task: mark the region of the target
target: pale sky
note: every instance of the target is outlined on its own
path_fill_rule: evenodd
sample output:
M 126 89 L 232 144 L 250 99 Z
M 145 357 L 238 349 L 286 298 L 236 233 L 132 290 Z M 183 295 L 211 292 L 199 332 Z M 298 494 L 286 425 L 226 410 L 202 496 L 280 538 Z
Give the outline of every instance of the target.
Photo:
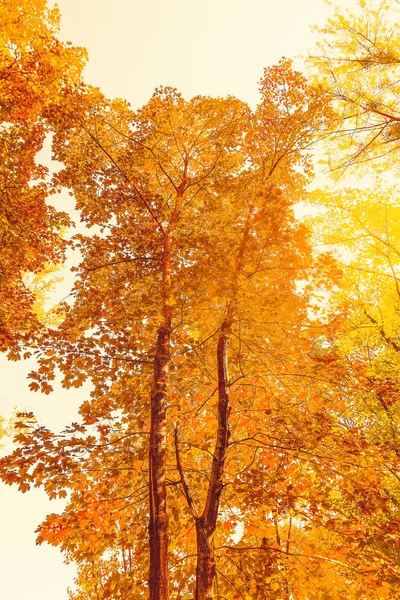
M 265 67 L 277 63 L 282 56 L 292 57 L 307 52 L 313 42 L 310 24 L 324 21 L 329 11 L 322 0 L 115 0 L 111 2 L 103 0 L 62 0 L 58 2 L 62 15 L 62 37 L 89 50 L 90 60 L 85 75 L 89 82 L 100 86 L 106 95 L 122 97 L 132 103 L 134 108 L 142 106 L 149 98 L 156 86 L 165 85 L 176 87 L 188 98 L 199 94 L 217 96 L 234 95 L 250 103 L 257 102 L 257 83 Z
M 158 85 L 176 86 L 187 99 L 198 94 L 215 96 L 231 94 L 253 105 L 257 103 L 257 85 L 264 68 L 277 62 L 282 56 L 291 57 L 307 53 L 315 40 L 309 25 L 323 23 L 329 11 L 322 0 L 112 0 L 59 0 L 58 4 L 62 14 L 61 37 L 89 50 L 89 63 L 85 72 L 87 82 L 99 86 L 107 96 L 126 98 L 136 109 L 144 104 Z M 34 530 L 49 512 L 60 510 L 62 502 L 49 502 L 41 489 L 22 495 L 13 488 L 0 484 L 0 529 L 1 533 L 0 552 L 2 598 L 6 600 L 67 600 L 67 586 L 72 583 L 74 569 L 63 564 L 63 559 L 58 550 L 48 546 L 36 547 Z M 9 363 L 1 356 L 2 384 L 0 395 L 0 413 L 8 417 L 15 406 L 35 412 L 43 424 L 58 430 L 76 418 L 77 409 L 87 395 L 87 390 L 58 390 L 49 396 L 29 393 L 27 375 L 34 363 Z M 355 0 L 349 0 L 343 5 L 350 6 Z

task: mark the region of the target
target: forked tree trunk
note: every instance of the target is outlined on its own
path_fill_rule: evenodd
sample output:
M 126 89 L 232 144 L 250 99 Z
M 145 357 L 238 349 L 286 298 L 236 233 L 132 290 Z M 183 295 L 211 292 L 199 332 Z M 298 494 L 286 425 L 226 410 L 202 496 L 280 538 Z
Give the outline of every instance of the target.
M 196 600 L 209 600 L 215 597 L 215 585 L 217 574 L 212 542 L 213 531 L 207 525 L 203 517 L 200 517 L 196 523 L 197 549 L 196 585 Z
M 228 360 L 228 344 L 235 306 L 235 298 L 239 283 L 239 278 L 243 268 L 246 247 L 249 239 L 252 216 L 254 212 L 252 207 L 247 218 L 237 259 L 233 282 L 232 297 L 226 308 L 225 317 L 221 327 L 217 348 L 218 388 L 218 422 L 216 442 L 205 508 L 202 515 L 196 519 L 197 545 L 196 585 L 195 600 L 211 600 L 217 596 L 217 571 L 213 546 L 213 537 L 216 529 L 223 483 L 222 481 L 230 432 L 229 427 L 230 400 L 229 393 Z
M 195 600 L 210 600 L 216 596 L 216 579 L 217 573 L 213 545 L 213 537 L 215 532 L 219 510 L 220 498 L 223 487 L 222 479 L 229 437 L 229 391 L 227 361 L 227 349 L 231 322 L 224 320 L 218 340 L 217 354 L 218 374 L 218 424 L 217 435 L 205 508 L 202 515 L 196 519 L 197 549 L 196 584 Z

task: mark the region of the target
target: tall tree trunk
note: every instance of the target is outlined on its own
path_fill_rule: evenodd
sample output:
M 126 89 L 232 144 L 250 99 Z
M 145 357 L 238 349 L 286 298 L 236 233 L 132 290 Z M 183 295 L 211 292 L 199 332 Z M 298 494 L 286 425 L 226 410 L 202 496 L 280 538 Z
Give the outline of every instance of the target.
M 226 318 L 222 325 L 217 348 L 218 380 L 218 424 L 217 435 L 205 508 L 202 515 L 196 519 L 197 547 L 196 585 L 195 600 L 210 600 L 216 596 L 216 567 L 213 546 L 213 537 L 216 527 L 221 494 L 223 487 L 222 479 L 229 437 L 229 391 L 227 361 L 227 349 L 231 322 Z
M 154 366 L 154 370 L 150 409 L 151 414 L 149 462 L 149 491 L 150 509 L 149 532 L 150 558 L 149 581 L 149 590 L 150 600 L 168 600 L 169 594 L 168 545 L 168 521 L 166 489 L 166 445 L 167 430 L 166 426 L 167 394 L 167 388 L 170 357 L 170 338 L 173 308 L 170 302 L 171 286 L 170 275 L 171 238 L 167 231 L 164 237 L 164 249 L 162 279 L 163 284 L 164 304 L 162 322 L 158 330 Z
M 153 388 L 151 398 L 151 419 L 149 465 L 150 473 L 150 516 L 149 527 L 150 549 L 150 576 L 149 580 L 150 600 L 168 600 L 168 520 L 166 496 L 165 466 L 166 456 L 166 391 L 168 375 L 169 360 L 170 331 L 172 310 L 166 313 L 164 322 L 158 331 L 154 372 Z
M 230 434 L 229 425 L 230 402 L 229 391 L 228 362 L 228 344 L 235 308 L 235 299 L 239 284 L 239 278 L 245 262 L 245 252 L 249 237 L 254 210 L 251 206 L 244 228 L 243 235 L 236 261 L 236 265 L 232 285 L 232 295 L 226 309 L 218 340 L 217 351 L 218 385 L 218 422 L 216 442 L 205 508 L 202 515 L 196 519 L 197 546 L 196 584 L 195 600 L 211 600 L 217 596 L 217 572 L 213 544 L 213 537 L 216 529 L 221 495 L 223 488 L 223 477 L 226 454 Z
M 168 537 L 168 523 L 166 481 L 167 418 L 167 389 L 170 359 L 170 340 L 173 310 L 171 276 L 171 259 L 173 240 L 176 226 L 180 213 L 182 198 L 186 188 L 187 180 L 186 174 L 187 168 L 187 158 L 181 184 L 176 190 L 177 194 L 175 205 L 167 228 L 162 228 L 164 241 L 162 271 L 163 314 L 157 337 L 150 411 L 151 411 L 149 463 L 149 497 L 150 505 L 149 534 L 150 556 L 149 583 L 149 594 L 150 600 L 169 600 Z

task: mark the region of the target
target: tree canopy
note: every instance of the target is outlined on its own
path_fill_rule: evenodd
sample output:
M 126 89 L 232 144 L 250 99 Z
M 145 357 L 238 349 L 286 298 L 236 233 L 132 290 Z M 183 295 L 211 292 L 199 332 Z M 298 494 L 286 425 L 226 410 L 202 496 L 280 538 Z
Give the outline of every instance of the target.
M 35 299 L 26 273 L 39 274 L 50 263 L 62 262 L 65 245 L 59 232 L 70 223 L 66 212 L 56 212 L 46 201 L 50 190 L 44 179 L 47 169 L 36 160 L 49 128 L 46 119 L 46 113 L 50 105 L 56 101 L 64 87 L 79 80 L 85 57 L 85 51 L 62 43 L 57 38 L 59 17 L 56 9 L 49 10 L 44 0 L 21 2 L 6 0 L 0 6 L 0 18 L 2 25 L 0 36 L 0 117 L 1 121 L 0 140 L 0 179 L 1 183 L 0 202 L 1 235 L 0 346 L 2 350 L 16 348 L 21 337 L 26 338 L 38 328 L 39 324 L 34 309 Z
M 399 521 L 398 369 L 400 348 L 398 275 L 400 250 L 396 189 L 376 184 L 373 190 L 343 189 L 308 190 L 313 178 L 313 155 L 324 137 L 337 165 L 363 169 L 362 161 L 374 159 L 380 173 L 391 166 L 381 147 L 385 143 L 395 157 L 396 91 L 388 70 L 396 64 L 388 42 L 397 36 L 385 22 L 388 2 L 374 10 L 361 3 L 363 19 L 337 13 L 322 32 L 330 49 L 313 63 L 318 72 L 310 82 L 286 59 L 265 69 L 259 84 L 259 102 L 255 110 L 236 98 L 195 97 L 187 101 L 175 88 L 158 88 L 145 106 L 135 111 L 122 99 L 111 99 L 81 79 L 85 51 L 57 41 L 58 14 L 41 3 L 19 2 L 4 3 L 5 40 L 0 93 L 5 105 L 2 132 L 5 186 L 2 260 L 2 347 L 12 359 L 35 352 L 39 366 L 30 375 L 30 390 L 50 394 L 57 379 L 70 391 L 90 380 L 92 392 L 79 409 L 79 419 L 57 435 L 31 413 L 19 413 L 14 451 L 0 461 L 0 476 L 23 492 L 41 485 L 50 498 L 66 498 L 65 511 L 49 515 L 38 529 L 38 542 L 56 545 L 79 569 L 70 600 L 267 599 L 396 598 L 400 582 L 398 533 Z M 74 235 L 70 245 L 81 253 L 71 296 L 56 307 L 57 320 L 40 323 L 33 310 L 35 298 L 27 285 L 26 273 L 36 274 L 63 259 L 62 231 L 70 217 L 51 208 L 46 195 L 67 188 L 88 231 Z M 51 133 L 53 158 L 62 165 L 49 181 L 35 159 L 46 135 Z M 316 217 L 296 219 L 298 207 L 307 203 L 320 207 Z

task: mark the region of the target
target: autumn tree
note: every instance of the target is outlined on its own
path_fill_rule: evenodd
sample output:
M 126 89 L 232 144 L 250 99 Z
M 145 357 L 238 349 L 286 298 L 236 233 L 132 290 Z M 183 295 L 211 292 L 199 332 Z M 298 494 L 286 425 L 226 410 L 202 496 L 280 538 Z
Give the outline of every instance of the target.
M 89 238 L 77 237 L 83 254 L 73 307 L 64 306 L 65 320 L 60 329 L 47 337 L 48 349 L 32 385 L 48 392 L 55 365 L 64 372 L 64 386 L 78 386 L 88 376 L 96 386 L 90 402 L 81 407 L 85 425 L 74 425 L 60 441 L 42 427 L 19 439 L 26 446 L 16 452 L 17 463 L 25 465 L 18 475 L 3 462 L 7 481 L 18 481 L 24 490 L 30 482 L 43 483 L 50 495 L 76 489 L 64 517 L 51 517 L 41 530 L 41 537 L 60 544 L 70 555 L 85 561 L 85 572 L 101 573 L 102 555 L 110 544 L 119 553 L 121 544 L 140 562 L 143 557 L 143 533 L 137 537 L 123 525 L 123 538 L 117 533 L 121 520 L 110 516 L 125 509 L 130 496 L 143 514 L 146 484 L 127 490 L 120 475 L 146 474 L 146 417 L 142 401 L 150 393 L 150 410 L 155 431 L 150 440 L 150 499 L 157 505 L 150 509 L 150 545 L 154 544 L 152 564 L 166 564 L 166 535 L 160 543 L 168 515 L 165 511 L 165 470 L 178 473 L 179 480 L 168 478 L 172 489 L 182 486 L 191 512 L 171 495 L 170 528 L 177 532 L 195 517 L 198 536 L 197 596 L 206 598 L 215 582 L 214 538 L 219 514 L 229 436 L 230 390 L 236 375 L 245 392 L 238 395 L 247 419 L 234 423 L 238 436 L 231 447 L 240 449 L 232 464 L 233 471 L 247 471 L 246 442 L 239 437 L 254 424 L 253 413 L 265 412 L 265 389 L 284 389 L 289 378 L 305 375 L 303 366 L 293 377 L 294 360 L 289 348 L 296 343 L 306 303 L 294 290 L 308 251 L 302 228 L 295 225 L 289 206 L 300 199 L 310 168 L 309 158 L 303 154 L 325 114 L 325 100 L 285 63 L 267 71 L 262 86 L 263 100 L 253 118 L 245 106 L 232 99 L 221 101 L 197 98 L 187 103 L 172 90 L 159 91 L 145 108 L 135 116 L 122 101 L 107 102 L 96 90 L 86 88 L 82 97 L 75 92 L 64 100 L 64 112 L 55 113 L 55 155 L 67 165 L 55 182 L 72 187 L 86 223 L 103 227 L 103 234 Z M 175 374 L 160 397 L 150 392 L 157 379 L 168 364 Z M 154 594 L 167 592 L 165 570 L 158 568 L 156 580 L 150 564 L 150 586 Z M 156 449 L 161 457 L 159 494 L 152 491 L 152 454 Z M 85 536 L 91 510 L 97 511 L 93 523 L 105 530 L 101 543 Z M 232 362 L 233 380 L 227 380 L 227 340 L 239 339 Z M 178 565 L 183 549 L 174 543 L 174 590 L 182 592 Z M 182 448 L 197 448 L 191 458 L 193 476 L 186 482 L 188 466 L 181 459 Z M 183 192 L 182 211 L 170 237 L 166 230 Z M 165 328 L 165 314 L 173 316 L 173 357 Z M 125 589 L 120 576 L 101 582 L 108 590 Z M 190 506 L 188 485 L 197 487 L 196 507 L 206 506 L 198 512 Z M 61 450 L 65 459 L 49 470 L 48 466 Z M 176 449 L 165 465 L 165 444 Z M 167 394 L 171 418 L 165 424 L 165 402 Z M 191 431 L 189 418 L 196 417 L 199 427 Z M 116 484 L 104 487 L 104 472 Z M 158 513 L 157 527 L 152 526 L 152 510 Z M 138 595 L 141 582 L 129 580 Z M 131 511 L 130 528 L 139 521 Z M 274 363 L 284 366 L 271 376 Z M 183 575 L 187 585 L 194 581 L 190 574 Z M 208 403 L 217 391 L 217 406 Z M 96 435 L 84 435 L 93 424 Z M 266 339 L 271 340 L 270 349 L 263 350 Z M 264 434 L 253 428 L 250 437 Z M 268 419 L 260 421 L 261 430 L 268 425 Z M 258 390 L 255 398 L 246 388 Z M 164 272 L 171 268 L 170 282 Z M 153 376 L 146 366 L 154 364 Z M 214 456 L 210 473 L 209 454 Z M 287 315 L 294 313 L 289 325 Z
M 369 483 L 368 492 L 362 492 L 362 481 L 355 470 L 345 502 L 346 510 L 353 514 L 352 521 L 357 523 L 357 510 L 364 516 L 359 522 L 357 535 L 373 570 L 385 569 L 384 590 L 375 582 L 375 593 L 383 597 L 394 594 L 398 581 L 398 552 L 390 533 L 397 527 L 398 488 L 397 429 L 397 405 L 394 399 L 397 387 L 398 289 L 398 241 L 396 203 L 396 189 L 384 184 L 384 179 L 376 177 L 376 172 L 392 178 L 396 171 L 396 158 L 398 145 L 397 124 L 397 72 L 399 61 L 397 50 L 398 27 L 397 22 L 398 7 L 396 2 L 359 3 L 355 11 L 337 11 L 320 32 L 322 36 L 316 57 L 312 59 L 316 80 L 322 83 L 331 95 L 338 112 L 337 127 L 328 142 L 329 166 L 340 176 L 348 166 L 358 175 L 372 174 L 374 185 L 369 189 L 343 189 L 336 193 L 329 189 L 314 193 L 314 199 L 321 208 L 322 214 L 313 225 L 322 242 L 335 250 L 343 262 L 343 277 L 341 288 L 331 299 L 331 308 L 343 316 L 341 325 L 329 342 L 347 362 L 349 375 L 354 381 L 348 395 L 350 401 L 344 409 L 343 419 L 351 436 L 346 442 L 355 452 L 362 453 L 365 470 Z
M 0 69 L 0 116 L 1 122 L 0 143 L 1 163 L 0 167 L 1 195 L 0 206 L 2 243 L 1 248 L 1 270 L 0 349 L 16 348 L 17 341 L 37 329 L 38 322 L 33 310 L 34 296 L 27 280 L 26 273 L 39 273 L 49 263 L 60 263 L 63 259 L 64 244 L 60 237 L 60 229 L 69 223 L 66 213 L 60 213 L 47 203 L 49 189 L 45 182 L 46 168 L 38 164 L 37 157 L 49 129 L 45 119 L 45 111 L 50 102 L 56 101 L 65 83 L 79 79 L 85 56 L 85 51 L 62 43 L 57 38 L 59 18 L 57 9 L 49 10 L 43 0 L 30 2 L 5 0 L 0 7 L 1 32 Z
M 305 188 L 312 174 L 310 147 L 322 128 L 333 130 L 329 96 L 360 112 L 343 114 L 361 139 L 349 162 L 380 154 L 379 143 L 394 143 L 394 87 L 388 88 L 390 115 L 352 88 L 365 84 L 351 72 L 352 65 L 370 74 L 378 66 L 393 64 L 378 51 L 379 11 L 373 14 L 375 46 L 364 47 L 362 57 L 346 60 L 340 91 L 312 86 L 285 61 L 265 71 L 260 87 L 261 101 L 254 112 L 236 98 L 184 100 L 176 90 L 161 87 L 141 110 L 134 112 L 126 102 L 106 99 L 99 90 L 82 84 L 78 78 L 83 54 L 55 41 L 57 15 L 34 3 L 28 44 L 6 43 L 4 88 L 9 104 L 4 135 L 7 165 L 41 223 L 41 246 L 27 269 L 36 272 L 49 260 L 60 260 L 61 248 L 57 230 L 64 221 L 43 202 L 48 190 L 33 160 L 47 131 L 54 131 L 53 152 L 64 168 L 52 178 L 53 193 L 66 186 L 74 197 L 83 222 L 93 231 L 72 241 L 81 256 L 71 297 L 59 307 L 60 325 L 45 332 L 40 339 L 39 369 L 31 375 L 31 389 L 48 393 L 59 370 L 64 388 L 77 388 L 87 379 L 94 385 L 90 398 L 80 407 L 80 420 L 56 436 L 30 414 L 21 415 L 16 451 L 1 461 L 1 478 L 25 491 L 41 484 L 50 497 L 68 498 L 62 515 L 49 515 L 38 531 L 38 539 L 60 547 L 68 560 L 78 562 L 77 588 L 70 596 L 76 600 L 145 598 L 149 587 L 150 600 L 223 597 L 264 598 L 330 598 L 334 588 L 340 596 L 373 598 L 393 596 L 399 582 L 397 545 L 393 542 L 398 526 L 397 380 L 393 367 L 398 362 L 396 208 L 388 205 L 375 222 L 371 214 L 385 203 L 346 192 L 317 199 L 329 209 L 330 246 L 349 248 L 353 256 L 351 271 L 323 251 L 312 252 L 307 228 L 295 220 L 292 207 L 306 196 Z M 12 343 L 34 323 L 31 299 L 23 286 L 21 253 L 16 273 L 26 321 L 17 327 L 9 320 L 5 346 Z M 21 14 L 31 15 L 27 7 L 5 7 L 22 40 Z M 353 33 L 348 19 L 339 18 L 330 25 L 363 39 L 365 22 Z M 36 16 L 45 14 L 42 33 L 35 38 Z M 29 100 L 13 105 L 11 99 L 19 89 Z M 27 252 L 21 224 L 18 251 Z M 8 236 L 15 218 L 7 208 Z M 379 123 L 389 115 L 391 120 L 383 130 Z M 339 51 L 354 52 L 349 41 Z M 358 129 L 359 119 L 374 119 Z M 70 57 L 70 71 L 61 61 Z
M 150 507 L 150 593 L 152 598 L 168 597 L 168 521 L 165 480 L 167 383 L 170 360 L 170 337 L 175 306 L 179 307 L 178 320 L 193 297 L 197 299 L 197 287 L 209 258 L 204 251 L 211 219 L 216 210 L 213 204 L 216 182 L 227 172 L 233 174 L 239 167 L 241 123 L 246 117 L 247 107 L 234 99 L 217 101 L 198 97 L 187 103 L 172 89 L 159 90 L 148 104 L 135 115 L 122 101 L 108 102 L 96 90 L 88 89 L 78 97 L 75 90 L 66 98 L 63 111 L 54 112 L 54 127 L 59 127 L 54 144 L 56 155 L 67 167 L 56 179 L 56 183 L 72 187 L 84 221 L 99 225 L 108 234 L 77 240 L 84 257 L 81 267 L 81 279 L 76 286 L 76 299 L 73 311 L 67 308 L 65 321 L 57 336 L 66 347 L 64 358 L 55 357 L 49 360 L 66 372 L 65 385 L 78 384 L 92 374 L 98 393 L 104 394 L 110 369 L 117 375 L 113 361 L 122 360 L 120 375 L 126 375 L 127 363 L 137 367 L 132 374 L 137 394 L 150 395 L 149 493 Z M 95 365 L 97 356 L 100 363 L 105 347 L 111 364 L 99 373 Z M 142 371 L 145 363 L 153 364 L 153 375 Z M 124 287 L 129 295 L 128 300 L 121 292 Z M 130 317 L 125 316 L 128 305 Z M 87 327 L 94 333 L 89 337 Z M 103 287 L 103 301 L 99 292 Z
M 225 463 L 229 451 L 231 396 L 237 386 L 261 388 L 260 379 L 270 380 L 269 368 L 260 357 L 267 339 L 271 356 L 280 361 L 282 349 L 276 350 L 277 331 L 271 330 L 271 321 L 284 328 L 289 327 L 279 310 L 291 305 L 294 326 L 302 320 L 299 300 L 295 292 L 296 279 L 304 276 L 309 250 L 305 241 L 305 231 L 294 223 L 291 208 L 301 197 L 305 183 L 311 172 L 310 157 L 306 151 L 329 114 L 324 96 L 316 89 L 307 86 L 305 79 L 291 68 L 289 61 L 283 61 L 277 66 L 266 70 L 260 85 L 261 101 L 253 117 L 247 136 L 247 145 L 251 167 L 237 178 L 235 191 L 239 199 L 238 237 L 233 246 L 231 265 L 226 274 L 228 281 L 218 295 L 223 298 L 220 322 L 211 328 L 220 332 L 216 343 L 217 419 L 214 447 L 208 450 L 213 457 L 211 470 L 207 476 L 203 503 L 204 509 L 199 508 L 199 482 L 195 485 L 197 500 L 193 499 L 179 456 L 178 441 L 176 437 L 177 465 L 185 496 L 196 522 L 197 539 L 196 600 L 214 597 L 216 593 L 217 569 L 213 547 L 222 493 L 225 483 Z M 233 336 L 239 340 L 239 345 L 233 351 L 234 358 L 228 358 L 228 346 Z M 240 473 L 247 468 L 237 457 L 232 462 Z M 220 260 L 226 261 L 226 250 L 224 245 L 220 251 Z M 242 421 L 235 425 L 240 432 Z M 255 297 L 259 298 L 257 308 L 254 304 Z M 203 339 L 210 339 L 208 331 Z M 273 387 L 277 382 L 268 381 Z M 257 364 L 255 373 L 253 362 Z
M 394 399 L 397 387 L 398 289 L 398 237 L 396 191 L 383 187 L 372 190 L 315 191 L 311 196 L 323 213 L 312 219 L 315 240 L 334 251 L 342 264 L 342 275 L 339 288 L 323 302 L 335 316 L 324 344 L 346 367 L 342 383 L 336 387 L 343 390 L 337 401 L 336 421 L 329 444 L 337 458 L 335 469 L 342 482 L 337 487 L 334 503 L 325 501 L 329 517 L 327 521 L 331 539 L 338 535 L 348 535 L 346 545 L 332 558 L 343 561 L 346 556 L 353 571 L 351 575 L 356 589 L 384 597 L 394 594 L 398 583 L 398 551 L 391 534 L 397 526 L 398 476 L 397 404 Z M 358 553 L 357 548 L 362 548 L 362 554 Z
M 337 112 L 336 124 L 330 131 L 330 139 L 332 143 L 328 143 L 328 163 L 331 169 L 339 168 L 339 174 L 346 168 L 380 158 L 381 170 L 390 166 L 396 168 L 396 159 L 398 147 L 400 114 L 398 108 L 399 91 L 398 86 L 400 58 L 399 52 L 398 3 L 394 0 L 378 0 L 371 2 L 358 0 L 356 9 L 337 7 L 334 14 L 323 27 L 318 30 L 319 38 L 315 52 L 310 61 L 315 79 L 332 96 Z

